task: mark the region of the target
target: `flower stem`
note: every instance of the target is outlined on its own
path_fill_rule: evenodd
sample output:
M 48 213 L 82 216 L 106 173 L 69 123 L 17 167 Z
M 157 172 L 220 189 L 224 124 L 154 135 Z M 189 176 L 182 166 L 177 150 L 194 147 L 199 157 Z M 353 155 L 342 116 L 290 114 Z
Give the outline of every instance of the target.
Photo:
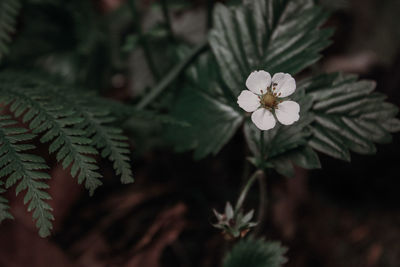
M 266 177 L 264 171 L 260 170 L 257 170 L 249 179 L 243 188 L 241 192 L 237 202 L 235 206 L 235 213 L 237 213 L 241 208 L 245 200 L 250 189 L 256 180 L 258 180 L 259 192 L 259 197 L 258 216 L 257 220 L 258 224 L 254 234 L 256 235 L 260 232 L 262 224 L 263 224 L 265 217 L 267 205 Z
M 264 137 L 264 131 L 261 130 L 260 133 L 260 148 L 261 160 L 263 160 L 264 162 L 265 156 L 265 152 Z
M 267 187 L 265 174 L 263 172 L 263 174 L 259 176 L 258 182 L 259 190 L 259 198 L 258 215 L 257 222 L 258 222 L 257 226 L 254 231 L 254 235 L 258 235 L 260 232 L 262 228 L 262 226 L 264 222 L 267 208 L 267 192 L 266 187 Z
M 171 69 L 168 73 L 150 92 L 138 103 L 136 107 L 140 110 L 145 108 L 149 104 L 173 82 L 186 68 L 189 65 L 194 61 L 194 59 L 207 49 L 208 43 L 204 42 L 197 47 L 182 61 Z
M 257 179 L 258 178 L 261 176 L 263 176 L 263 171 L 259 170 L 257 170 L 249 179 L 243 188 L 240 194 L 236 204 L 235 207 L 235 212 L 238 212 L 242 206 L 247 196 L 249 190 Z
M 139 36 L 140 43 L 144 52 L 145 57 L 148 64 L 149 68 L 156 80 L 160 80 L 160 75 L 156 67 L 154 60 L 150 51 L 150 49 L 148 41 L 145 35 L 143 34 L 140 23 L 140 17 L 136 7 L 135 0 L 129 0 L 128 3 L 132 14 L 133 20 L 133 25 L 134 29 L 137 33 Z

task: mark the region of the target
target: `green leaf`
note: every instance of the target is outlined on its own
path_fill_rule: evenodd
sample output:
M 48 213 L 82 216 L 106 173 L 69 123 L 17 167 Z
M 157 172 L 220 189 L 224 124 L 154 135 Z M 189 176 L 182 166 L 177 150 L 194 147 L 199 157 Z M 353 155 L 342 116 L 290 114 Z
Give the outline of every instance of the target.
M 312 100 L 309 96 L 305 95 L 304 86 L 300 83 L 295 93 L 290 98 L 300 104 L 300 120 L 289 126 L 281 125 L 278 121 L 274 128 L 264 132 L 264 152 L 265 158 L 261 158 L 260 131 L 249 118 L 246 122 L 244 129 L 245 137 L 248 145 L 251 151 L 256 158 L 251 161 L 256 167 L 263 168 L 273 168 L 279 173 L 287 177 L 291 177 L 295 174 L 292 163 L 305 168 L 311 169 L 320 167 L 319 161 L 317 155 L 305 147 L 311 134 L 309 126 L 314 120 L 314 116 L 309 111 L 312 105 Z
M 0 62 L 4 56 L 9 52 L 9 44 L 11 41 L 11 34 L 13 34 L 15 30 L 17 17 L 18 16 L 21 5 L 19 0 L 0 0 Z
M 376 83 L 369 81 L 357 81 L 357 77 L 352 75 L 343 75 L 338 73 L 321 75 L 312 78 L 305 82 L 307 89 L 307 94 L 313 98 L 314 102 L 312 109 L 315 119 L 312 125 L 311 130 L 313 134 L 309 144 L 312 148 L 336 158 L 350 161 L 350 150 L 362 154 L 372 154 L 376 152 L 376 148 L 374 143 L 387 143 L 391 141 L 391 137 L 390 132 L 395 132 L 400 130 L 398 119 L 394 117 L 398 114 L 398 108 L 394 105 L 384 101 L 386 96 L 373 92 Z
M 271 163 L 278 173 L 287 177 L 293 177 L 295 173 L 293 167 L 292 163 L 303 168 L 308 169 L 315 169 L 322 168 L 317 153 L 311 148 L 307 146 L 302 146 L 298 148 L 290 151 L 274 159 L 272 159 Z
M 127 139 L 122 133 L 121 129 L 112 125 L 115 119 L 106 108 L 108 103 L 112 104 L 114 102 L 105 100 L 90 92 L 81 92 L 72 87 L 56 81 L 51 77 L 45 77 L 39 73 L 31 73 L 27 74 L 10 72 L 0 73 L 0 81 L 5 81 L 0 89 L 0 101 L 10 104 L 10 110 L 15 114 L 23 117 L 23 121 L 28 122 L 33 132 L 42 134 L 40 141 L 44 143 L 50 142 L 49 153 L 56 153 L 57 160 L 62 163 L 64 168 L 71 166 L 71 175 L 78 178 L 79 183 L 85 182 L 85 185 L 92 195 L 97 186 L 101 185 L 100 180 L 101 176 L 98 172 L 98 167 L 95 160 L 87 155 L 99 154 L 104 158 L 111 160 L 116 173 L 121 176 L 122 183 L 128 183 L 133 182 Z M 123 113 L 134 110 L 122 104 L 114 103 L 112 106 L 125 107 Z M 17 80 L 25 82 L 16 86 L 12 86 Z M 17 110 L 25 111 L 17 114 Z
M 104 158 L 109 159 L 112 163 L 117 175 L 121 175 L 121 182 L 125 184 L 134 182 L 131 167 L 129 155 L 129 144 L 126 142 L 127 138 L 122 133 L 122 129 L 109 124 L 115 121 L 114 117 L 110 116 L 110 111 L 104 108 L 103 101 L 97 103 L 90 95 L 87 97 L 83 97 L 82 94 L 78 95 L 76 91 L 67 90 L 54 92 L 56 94 L 63 99 L 64 103 L 74 109 L 82 119 L 79 123 L 88 138 L 90 144 L 96 147 L 101 152 L 100 155 Z M 81 145 L 86 143 L 80 139 Z
M 9 210 L 10 210 L 10 207 L 8 203 L 8 200 L 3 197 L 0 195 L 0 223 L 5 220 L 8 219 L 14 219 Z M 3 182 L 0 181 L 0 194 L 6 193 L 5 192 L 7 191 L 1 186 L 3 186 Z
M 245 87 L 245 81 L 251 72 L 258 69 L 264 69 L 272 73 L 277 72 L 288 72 L 294 74 L 307 67 L 320 58 L 319 51 L 328 45 L 332 30 L 318 30 L 319 26 L 327 19 L 327 13 L 314 6 L 313 1 L 255 0 L 244 6 L 230 8 L 217 4 L 214 14 L 215 27 L 210 31 L 209 40 L 215 59 L 211 57 L 206 57 L 195 66 L 188 71 L 188 76 L 193 85 L 181 91 L 172 107 L 171 115 L 176 118 L 189 123 L 191 127 L 180 129 L 171 126 L 168 132 L 168 139 L 181 151 L 191 149 L 195 149 L 195 157 L 200 158 L 212 153 L 217 153 L 231 138 L 245 115 L 244 111 L 236 111 L 238 107 L 236 101 L 237 96 Z M 303 128 L 311 122 L 312 118 L 308 114 L 297 128 L 286 128 L 286 134 L 277 134 L 281 126 L 266 134 L 267 154 L 272 158 L 287 151 L 306 143 L 307 132 Z M 254 148 L 251 144 L 251 138 L 247 138 L 249 145 Z M 295 133 L 302 131 L 301 136 Z
M 232 137 L 241 123 L 243 119 L 240 113 L 230 106 L 220 100 L 200 91 L 184 88 L 174 104 L 171 112 L 171 116 L 179 120 L 186 121 L 191 127 L 178 127 L 170 126 L 167 128 L 166 135 L 167 140 L 175 145 L 177 151 L 184 151 L 194 149 L 194 156 L 197 160 L 211 154 L 217 154 L 220 150 Z
M 177 95 L 173 97 L 174 101 L 171 105 L 170 115 L 174 120 L 186 122 L 188 126 L 183 128 L 182 125 L 168 125 L 165 136 L 167 141 L 173 144 L 178 151 L 194 150 L 194 158 L 199 159 L 211 154 L 216 155 L 222 148 L 233 136 L 243 120 L 242 114 L 239 111 L 235 98 L 226 90 L 226 86 L 221 82 L 218 68 L 214 59 L 209 55 L 205 55 L 199 58 L 198 62 L 188 69 L 186 75 L 188 85 L 177 92 Z
M 86 132 L 81 130 L 70 130 L 79 126 L 83 119 L 71 106 L 66 106 L 64 98 L 57 99 L 57 95 L 52 93 L 54 85 L 41 78 L 37 78 L 33 75 L 3 72 L 0 76 L 1 85 L 0 86 L 0 101 L 14 105 L 14 112 L 21 106 L 34 111 L 29 126 L 35 134 L 42 134 L 40 141 L 44 143 L 50 142 L 49 153 L 56 152 L 57 161 L 62 162 L 64 169 L 72 162 L 71 174 L 78 177 L 78 183 L 85 182 L 85 186 L 92 195 L 97 186 L 101 184 L 100 180 L 101 176 L 97 171 L 98 167 L 93 159 L 83 154 L 96 154 L 97 152 L 91 145 L 91 140 L 86 138 Z M 17 82 L 22 83 L 12 86 L 11 82 L 15 83 Z M 27 115 L 21 114 L 20 116 L 24 117 Z M 73 173 L 72 169 L 76 170 Z
M 24 198 L 24 204 L 28 206 L 28 211 L 33 211 L 32 218 L 36 221 L 36 225 L 39 230 L 39 235 L 45 237 L 49 235 L 52 228 L 52 221 L 54 218 L 52 214 L 52 209 L 46 201 L 51 199 L 50 195 L 44 190 L 48 188 L 47 183 L 41 182 L 45 179 L 50 179 L 49 175 L 40 170 L 49 169 L 44 160 L 38 156 L 29 154 L 25 151 L 32 149 L 32 146 L 23 146 L 17 143 L 21 140 L 31 142 L 35 136 L 31 134 L 26 134 L 29 130 L 21 127 L 6 128 L 0 123 L 0 151 L 7 151 L 0 156 L 0 176 L 9 176 L 6 180 L 6 189 L 17 183 L 16 192 L 17 196 L 22 191 L 26 190 Z M 7 202 L 4 198 L 0 197 L 0 221 L 7 218 L 13 218 L 8 211 L 9 208 Z M 9 118 L 2 116 L 0 120 L 8 120 L 7 124 L 11 124 Z M 4 189 L 0 187 L 0 194 L 4 192 Z M 17 121 L 13 123 L 17 126 Z M 21 138 L 18 136 L 25 136 Z M 0 186 L 3 185 L 1 181 Z
M 252 238 L 248 238 L 246 239 L 240 240 L 226 256 L 223 263 L 223 267 L 241 267 L 245 266 L 258 267 L 281 267 L 287 260 L 284 256 L 287 250 L 287 249 L 281 246 L 279 242 L 268 242 L 261 239 L 256 240 Z
M 319 27 L 326 21 L 328 14 L 320 8 L 315 6 L 311 0 L 254 0 L 246 5 L 235 8 L 229 8 L 220 4 L 216 4 L 214 15 L 215 26 L 211 31 L 209 38 L 210 45 L 220 67 L 223 79 L 236 97 L 244 87 L 244 82 L 252 71 L 262 69 L 271 73 L 284 72 L 294 75 L 317 61 L 320 57 L 319 52 L 330 44 L 329 38 L 332 34 L 332 30 L 328 29 L 319 30 Z

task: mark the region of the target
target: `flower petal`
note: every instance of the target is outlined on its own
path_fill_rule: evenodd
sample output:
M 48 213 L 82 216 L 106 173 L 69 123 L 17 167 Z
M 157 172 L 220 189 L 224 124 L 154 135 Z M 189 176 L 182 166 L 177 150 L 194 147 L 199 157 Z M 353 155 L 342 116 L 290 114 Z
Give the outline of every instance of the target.
M 276 122 L 276 121 L 272 113 L 268 110 L 264 108 L 260 108 L 254 112 L 253 113 L 251 117 L 252 120 L 255 125 L 261 130 L 267 130 L 271 129 L 275 126 Z
M 290 74 L 284 73 L 275 73 L 272 79 L 272 84 L 278 84 L 274 87 L 277 89 L 273 92 L 276 92 L 279 97 L 286 97 L 292 94 L 296 89 L 296 83 L 294 79 Z
M 239 106 L 247 112 L 252 112 L 256 110 L 260 105 L 260 101 L 257 95 L 248 90 L 243 90 L 239 96 L 238 97 L 237 104 L 238 102 Z
M 253 71 L 249 76 L 246 81 L 246 87 L 251 91 L 254 93 L 258 94 L 262 94 L 261 89 L 265 94 L 267 87 L 271 86 L 271 77 L 269 73 L 261 70 L 262 71 Z
M 278 104 L 277 108 L 275 110 L 275 114 L 279 122 L 285 125 L 290 125 L 299 120 L 299 114 L 300 108 L 299 104 L 293 101 L 283 101 L 282 103 Z

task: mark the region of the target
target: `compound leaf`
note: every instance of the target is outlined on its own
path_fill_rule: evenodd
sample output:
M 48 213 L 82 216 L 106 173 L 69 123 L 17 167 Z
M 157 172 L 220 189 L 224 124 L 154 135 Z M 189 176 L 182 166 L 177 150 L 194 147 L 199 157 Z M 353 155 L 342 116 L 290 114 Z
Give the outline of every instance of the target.
M 45 237 L 49 235 L 52 228 L 52 220 L 54 220 L 52 213 L 52 209 L 46 201 L 51 199 L 50 195 L 45 191 L 49 186 L 42 180 L 51 178 L 46 172 L 42 172 L 48 168 L 43 159 L 39 156 L 28 154 L 27 150 L 34 148 L 32 145 L 26 146 L 19 144 L 20 141 L 32 141 L 35 136 L 28 133 L 28 129 L 19 127 L 11 128 L 10 125 L 17 125 L 17 122 L 13 121 L 10 116 L 0 116 L 0 149 L 2 153 L 0 157 L 0 178 L 6 178 L 5 183 L 7 189 L 17 183 L 16 191 L 17 195 L 22 191 L 26 190 L 23 204 L 28 205 L 28 211 L 33 211 L 32 217 L 36 222 L 36 226 L 39 230 L 39 235 Z M 0 221 L 7 218 L 13 218 L 8 211 L 9 208 L 7 202 L 4 198 L 0 197 Z M 0 193 L 4 193 L 4 189 L 0 187 Z
M 236 96 L 243 90 L 246 78 L 252 71 L 262 69 L 271 73 L 284 72 L 294 75 L 317 61 L 320 57 L 319 52 L 330 44 L 329 37 L 333 34 L 331 29 L 318 29 L 327 19 L 328 13 L 313 4 L 312 0 L 302 0 L 298 1 L 288 0 L 254 0 L 245 5 L 234 8 L 230 8 L 220 4 L 216 6 L 214 14 L 215 27 L 211 31 L 209 38 L 210 45 L 220 67 L 223 79 Z

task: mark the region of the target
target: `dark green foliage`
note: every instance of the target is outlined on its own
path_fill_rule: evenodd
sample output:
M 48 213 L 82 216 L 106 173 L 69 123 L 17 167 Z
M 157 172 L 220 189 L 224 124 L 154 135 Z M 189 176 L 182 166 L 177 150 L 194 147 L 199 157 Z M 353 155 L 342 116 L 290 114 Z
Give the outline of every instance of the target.
M 95 106 L 92 104 L 88 103 L 87 99 L 70 93 L 68 99 L 80 116 L 84 118 L 82 122 L 82 128 L 86 131 L 86 136 L 92 140 L 92 145 L 97 147 L 100 151 L 103 158 L 107 158 L 112 162 L 117 175 L 121 175 L 121 183 L 132 183 L 133 181 L 132 172 L 128 156 L 130 152 L 126 137 L 122 135 L 122 129 L 108 125 L 116 120 L 112 117 L 111 117 L 108 110 L 100 106 Z
M 120 121 L 135 120 L 145 120 L 157 123 L 169 125 L 168 124 L 184 127 L 188 127 L 189 125 L 187 122 L 178 120 L 175 118 L 166 114 L 161 114 L 153 111 L 147 110 L 140 110 L 133 106 L 124 104 L 120 102 L 115 101 L 111 99 L 95 97 L 94 101 L 98 106 L 107 107 L 113 117 Z
M 57 161 L 62 163 L 63 168 L 69 167 L 71 175 L 78 178 L 78 183 L 85 183 L 85 187 L 93 194 L 94 190 L 101 184 L 99 168 L 93 155 L 100 154 L 103 158 L 107 158 L 112 162 L 117 174 L 121 176 L 121 183 L 128 183 L 133 182 L 132 173 L 129 158 L 128 144 L 120 129 L 111 125 L 114 120 L 97 96 L 86 92 L 81 92 L 70 86 L 55 83 L 51 78 L 45 78 L 39 74 L 27 74 L 15 72 L 2 72 L 0 76 L 0 102 L 9 107 L 9 111 L 31 129 L 32 133 L 40 135 L 40 143 L 49 143 L 49 153 L 55 153 Z M 1 164 L 4 168 L 0 173 L 0 177 L 10 175 L 6 183 L 6 188 L 17 182 L 18 179 L 22 179 L 17 189 L 18 192 L 24 189 L 28 189 L 28 193 L 25 201 L 32 199 L 29 209 L 37 209 L 33 215 L 37 221 L 37 225 L 41 236 L 46 236 L 50 233 L 52 216 L 50 207 L 43 201 L 49 197 L 42 189 L 46 189 L 47 185 L 34 179 L 49 178 L 46 174 L 34 171 L 47 167 L 40 157 L 24 154 L 13 154 L 9 152 Z M 33 134 L 20 134 L 18 141 L 24 141 L 28 144 L 11 146 L 18 152 L 33 148 L 32 142 Z M 6 138 L 17 139 L 17 135 L 9 137 L 12 131 L 7 128 L 7 120 L 0 126 L 0 130 L 4 132 L 0 139 L 1 143 L 8 142 Z M 4 199 L 0 199 L 1 217 L 9 217 L 7 205 Z M 12 170 L 23 170 L 23 167 L 27 170 L 23 173 L 11 174 Z M 12 160 L 14 167 L 10 164 L 4 167 L 8 160 Z M 4 148 L 3 154 L 11 149 Z
M 122 134 L 122 130 L 119 128 L 111 126 L 111 123 L 115 122 L 115 118 L 110 115 L 109 107 L 105 105 L 106 101 L 90 93 L 84 92 L 79 93 L 75 90 L 71 90 L 71 88 L 67 87 L 59 91 L 51 89 L 53 94 L 62 102 L 58 104 L 71 107 L 82 120 L 77 127 L 81 129 L 85 132 L 85 136 L 91 140 L 90 145 L 97 148 L 103 158 L 107 158 L 112 162 L 117 175 L 121 175 L 121 183 L 132 183 L 133 181 L 132 173 L 128 155 L 130 153 L 127 138 Z
M 5 85 L 0 98 L 4 104 L 11 104 L 10 111 L 14 113 L 16 117 L 22 116 L 22 122 L 30 122 L 29 127 L 36 133 L 45 133 L 40 140 L 44 143 L 51 142 L 49 149 L 50 154 L 56 152 L 57 160 L 63 163 L 63 167 L 66 168 L 71 165 L 71 176 L 78 176 L 78 183 L 85 182 L 85 186 L 92 193 L 101 183 L 99 179 L 101 175 L 97 172 L 98 167 L 94 158 L 87 156 L 97 154 L 96 147 L 100 151 L 101 156 L 111 160 L 118 175 L 121 175 L 121 182 L 126 183 L 133 181 L 129 160 L 126 138 L 121 134 L 121 130 L 110 125 L 114 120 L 104 106 L 103 101 L 93 94 L 75 90 L 71 86 L 57 85 L 51 80 L 42 77 L 38 79 L 33 75 L 18 75 L 14 77 L 12 73 L 4 73 L 2 77 Z M 19 79 L 16 86 L 11 86 L 15 79 Z
M 313 134 L 309 144 L 312 148 L 336 158 L 350 161 L 350 155 L 349 150 L 363 154 L 372 154 L 376 152 L 376 148 L 374 143 L 387 143 L 391 141 L 391 132 L 396 132 L 400 130 L 400 120 L 394 117 L 398 114 L 398 109 L 395 105 L 385 102 L 385 96 L 374 91 L 375 83 L 371 81 L 357 81 L 357 77 L 352 75 L 344 75 L 336 73 L 323 75 L 318 76 L 306 82 L 307 93 L 313 98 L 314 102 L 312 110 L 315 118 L 311 128 Z
M 191 87 L 186 87 L 180 91 L 178 96 L 172 105 L 171 111 L 170 115 L 179 121 L 183 121 L 188 123 L 190 127 L 183 127 L 176 125 L 172 125 L 167 128 L 167 140 L 174 144 L 178 152 L 194 149 L 194 158 L 199 159 L 211 154 L 217 154 L 220 150 L 232 137 L 243 120 L 242 116 L 237 109 L 237 105 L 227 101 L 222 86 L 217 83 L 216 79 L 215 64 L 213 60 L 208 57 L 204 57 L 198 64 L 188 70 L 188 77 L 191 82 Z
M 3 220 L 8 219 L 12 219 L 14 218 L 11 214 L 9 210 L 10 208 L 8 204 L 8 200 L 0 195 L 0 224 Z M 3 184 L 4 184 L 0 179 L 0 194 L 2 194 L 6 192 L 7 191 L 3 188 Z
M 187 121 L 191 127 L 169 127 L 167 134 L 167 138 L 174 143 L 178 151 L 183 151 L 191 149 L 195 149 L 194 156 L 197 159 L 202 158 L 209 154 L 216 154 L 230 139 L 236 131 L 243 119 L 240 114 L 234 109 L 220 100 L 209 95 L 203 92 L 185 89 L 175 103 L 171 115 L 179 120 Z
M 313 121 L 314 117 L 309 111 L 312 105 L 312 98 L 305 94 L 304 88 L 300 83 L 296 93 L 289 97 L 300 104 L 300 120 L 289 127 L 278 123 L 273 129 L 264 132 L 264 159 L 261 159 L 260 146 L 260 131 L 249 118 L 247 121 L 244 130 L 247 143 L 255 158 L 251 158 L 252 163 L 261 168 L 275 168 L 277 172 L 285 176 L 290 177 L 294 175 L 293 162 L 297 165 L 308 169 L 319 168 L 320 164 L 317 156 L 315 152 L 308 148 L 306 146 L 311 133 L 309 126 Z
M 237 243 L 224 259 L 223 267 L 242 267 L 246 266 L 257 267 L 280 267 L 287 261 L 284 255 L 286 253 L 287 249 L 281 246 L 279 242 L 267 242 L 261 239 L 256 240 L 252 238 L 248 238 L 242 240 Z
M 24 204 L 28 204 L 28 210 L 33 212 L 32 216 L 36 223 L 40 236 L 44 237 L 49 235 L 52 228 L 51 220 L 55 220 L 52 214 L 52 209 L 46 201 L 52 197 L 44 190 L 49 187 L 42 179 L 50 179 L 49 175 L 42 170 L 49 169 L 43 158 L 26 152 L 35 148 L 33 144 L 26 144 L 20 142 L 31 142 L 35 135 L 31 134 L 27 129 L 16 126 L 17 122 L 13 121 L 10 116 L 1 115 L 0 118 L 0 172 L 0 177 L 4 179 L 8 177 L 5 181 L 6 189 L 17 183 L 16 192 L 17 196 L 22 191 L 27 190 L 24 199 Z M 7 210 L 8 208 L 4 199 L 1 199 L 1 218 L 12 218 Z
M 41 134 L 40 142 L 45 143 L 50 142 L 49 150 L 50 154 L 56 152 L 57 161 L 61 162 L 64 168 L 71 166 L 71 175 L 78 178 L 79 183 L 85 182 L 85 187 L 92 193 L 101 183 L 99 179 L 102 176 L 96 171 L 98 167 L 94 158 L 87 156 L 87 154 L 95 154 L 98 152 L 90 145 L 92 141 L 85 136 L 86 132 L 76 126 L 84 120 L 70 107 L 60 105 L 60 101 L 56 101 L 51 97 L 50 90 L 45 90 L 44 87 L 33 87 L 11 87 L 1 88 L 0 101 L 5 104 L 10 106 L 10 110 L 17 118 L 22 116 L 22 122 L 29 122 L 29 127 L 34 133 Z
M 8 46 L 11 41 L 11 34 L 13 34 L 15 30 L 17 16 L 18 16 L 20 8 L 20 0 L 0 0 L 0 62 L 5 55 L 10 51 Z
M 350 151 L 363 154 L 372 154 L 376 152 L 375 143 L 387 143 L 391 141 L 391 132 L 400 131 L 400 120 L 394 117 L 398 114 L 398 109 L 395 105 L 385 102 L 385 96 L 379 93 L 373 92 L 376 83 L 369 81 L 358 81 L 356 76 L 350 75 L 344 75 L 336 73 L 320 75 L 300 82 L 294 98 L 301 106 L 300 120 L 289 127 L 280 125 L 264 133 L 265 155 L 265 160 L 260 159 L 260 145 L 259 140 L 260 132 L 249 120 L 245 127 L 246 140 L 255 157 L 250 159 L 255 165 L 274 169 L 281 174 L 289 177 L 294 175 L 293 163 L 304 168 L 311 169 L 320 167 L 318 156 L 313 149 L 340 159 L 350 161 Z
M 215 27 L 210 31 L 209 40 L 215 58 L 205 57 L 186 74 L 191 85 L 180 91 L 171 111 L 172 116 L 189 123 L 191 127 L 180 129 L 173 127 L 168 132 L 169 139 L 180 150 L 194 149 L 197 158 L 216 153 L 227 143 L 243 120 L 246 139 L 254 157 L 248 159 L 259 168 L 273 168 L 285 176 L 291 176 L 295 173 L 292 164 L 311 169 L 320 167 L 318 156 L 313 149 L 341 159 L 350 160 L 349 150 L 364 154 L 374 153 L 376 149 L 374 143 L 385 143 L 391 140 L 390 132 L 400 130 L 400 122 L 395 117 L 398 109 L 391 104 L 384 102 L 384 96 L 373 92 L 374 83 L 363 81 L 358 82 L 354 76 L 324 75 L 298 82 L 296 94 L 288 97 L 301 105 L 300 121 L 290 126 L 277 125 L 274 129 L 264 132 L 263 158 L 260 151 L 260 133 L 245 112 L 239 109 L 236 101 L 240 91 L 244 90 L 247 77 L 254 70 L 263 69 L 271 73 L 284 72 L 295 74 L 309 66 L 320 58 L 319 52 L 329 44 L 328 38 L 333 32 L 328 29 L 318 29 L 327 19 L 327 13 L 314 5 L 313 1 L 303 0 L 298 1 L 284 0 L 255 0 L 234 8 L 217 5 L 214 14 Z
M 265 70 L 273 74 L 277 72 L 285 72 L 293 75 L 314 63 L 320 58 L 319 52 L 331 43 L 328 39 L 333 31 L 329 29 L 319 30 L 319 26 L 326 21 L 328 14 L 320 8 L 315 7 L 312 0 L 253 0 L 249 4 L 232 9 L 222 5 L 217 5 L 214 14 L 214 20 L 215 26 L 209 37 L 210 45 L 220 67 L 223 79 L 236 96 L 244 89 L 245 80 L 253 70 Z
M 53 0 L 28 0 L 23 2 L 23 10 L 19 19 L 21 26 L 13 41 L 6 63 L 9 68 L 19 68 L 24 67 L 29 69 L 33 68 L 43 70 L 49 73 L 59 75 L 67 82 L 83 84 L 84 88 L 101 91 L 109 88 L 111 69 L 113 65 L 111 58 L 110 45 L 112 38 L 107 23 L 107 16 L 102 16 L 93 1 L 87 1 L 73 0 L 69 1 Z
M 195 149 L 195 155 L 198 159 L 211 153 L 216 154 L 231 138 L 243 119 L 245 113 L 238 106 L 236 102 L 240 91 L 245 89 L 245 82 L 249 74 L 254 70 L 263 69 L 271 73 L 280 72 L 296 73 L 309 66 L 320 58 L 319 51 L 329 44 L 328 39 L 332 32 L 331 30 L 318 30 L 319 26 L 326 20 L 328 14 L 313 5 L 312 1 L 255 0 L 246 5 L 233 8 L 217 5 L 214 12 L 215 27 L 210 31 L 209 40 L 215 58 L 209 57 L 188 72 L 192 85 L 181 92 L 172 108 L 171 114 L 180 120 L 188 122 L 192 127 L 181 129 L 173 129 L 169 135 L 171 140 L 179 150 Z M 311 121 L 308 115 L 297 126 L 286 130 L 288 135 L 293 135 L 296 140 L 288 139 L 285 144 L 276 144 L 280 148 L 271 148 L 276 153 L 282 153 L 292 146 L 299 147 L 298 139 L 305 143 L 305 137 L 296 135 Z M 280 131 L 280 127 L 266 134 L 267 142 L 275 141 L 273 136 Z M 289 136 L 279 134 L 279 138 L 283 140 Z M 304 100 L 304 105 L 309 107 L 311 102 Z

